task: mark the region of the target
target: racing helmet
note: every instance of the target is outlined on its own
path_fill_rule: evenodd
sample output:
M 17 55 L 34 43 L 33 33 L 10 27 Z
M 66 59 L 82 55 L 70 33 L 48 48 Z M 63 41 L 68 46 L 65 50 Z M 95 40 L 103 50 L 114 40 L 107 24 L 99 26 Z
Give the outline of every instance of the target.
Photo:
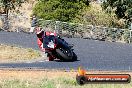
M 42 38 L 42 36 L 44 33 L 43 29 L 41 28 L 43 27 L 40 27 L 36 28 L 36 34 L 38 38 Z

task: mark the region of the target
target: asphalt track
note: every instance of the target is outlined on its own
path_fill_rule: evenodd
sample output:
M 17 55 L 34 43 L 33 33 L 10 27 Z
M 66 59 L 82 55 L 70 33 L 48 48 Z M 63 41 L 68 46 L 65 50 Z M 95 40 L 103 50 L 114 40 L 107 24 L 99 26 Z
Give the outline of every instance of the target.
M 90 70 L 123 70 L 127 71 L 132 70 L 132 45 L 130 44 L 115 43 L 100 41 L 91 40 L 75 38 L 65 38 L 66 41 L 75 45 L 74 48 L 76 50 L 74 50 L 78 57 L 78 61 L 72 62 L 65 62 L 53 61 L 49 62 L 47 61 L 41 62 L 37 61 L 39 62 L 23 63 L 0 63 L 0 68 L 30 68 L 51 69 L 76 69 L 80 66 L 83 66 L 85 69 Z M 12 32 L 5 32 L 1 31 L 0 34 L 0 43 L 4 44 L 20 46 L 28 48 L 38 49 L 38 47 L 36 42 L 36 38 L 35 34 L 18 33 Z

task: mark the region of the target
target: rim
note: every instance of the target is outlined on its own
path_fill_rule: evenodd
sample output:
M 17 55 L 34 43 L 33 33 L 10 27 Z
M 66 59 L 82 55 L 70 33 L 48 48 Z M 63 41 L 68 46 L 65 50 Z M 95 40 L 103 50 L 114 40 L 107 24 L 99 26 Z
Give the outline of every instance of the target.
M 69 57 L 73 56 L 72 55 L 70 50 L 65 50 L 61 48 L 60 49 L 61 51 Z

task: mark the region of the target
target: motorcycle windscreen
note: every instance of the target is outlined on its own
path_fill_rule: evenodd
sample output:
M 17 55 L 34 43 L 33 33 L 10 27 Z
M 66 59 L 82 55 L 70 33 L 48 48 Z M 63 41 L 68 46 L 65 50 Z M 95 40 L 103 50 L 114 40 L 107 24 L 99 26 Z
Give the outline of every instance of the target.
M 49 36 L 45 36 L 43 39 L 43 46 L 45 49 L 49 49 L 54 48 L 55 42 L 55 37 L 51 35 Z

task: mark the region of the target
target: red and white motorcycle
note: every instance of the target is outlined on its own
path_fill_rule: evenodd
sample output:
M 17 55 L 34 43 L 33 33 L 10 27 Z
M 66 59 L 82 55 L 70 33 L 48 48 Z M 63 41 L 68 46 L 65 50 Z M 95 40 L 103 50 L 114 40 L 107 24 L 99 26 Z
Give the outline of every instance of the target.
M 63 39 L 58 36 L 57 35 L 56 33 L 48 32 L 43 32 L 45 33 L 41 34 L 42 36 L 43 46 L 41 46 L 45 49 L 45 53 L 47 53 L 47 57 L 51 58 L 53 59 L 49 59 L 53 61 L 53 60 L 57 58 L 58 59 L 62 60 L 63 61 L 76 61 L 77 60 L 77 56 L 74 52 L 73 45 L 69 44 Z M 37 36 L 39 36 L 38 34 Z

